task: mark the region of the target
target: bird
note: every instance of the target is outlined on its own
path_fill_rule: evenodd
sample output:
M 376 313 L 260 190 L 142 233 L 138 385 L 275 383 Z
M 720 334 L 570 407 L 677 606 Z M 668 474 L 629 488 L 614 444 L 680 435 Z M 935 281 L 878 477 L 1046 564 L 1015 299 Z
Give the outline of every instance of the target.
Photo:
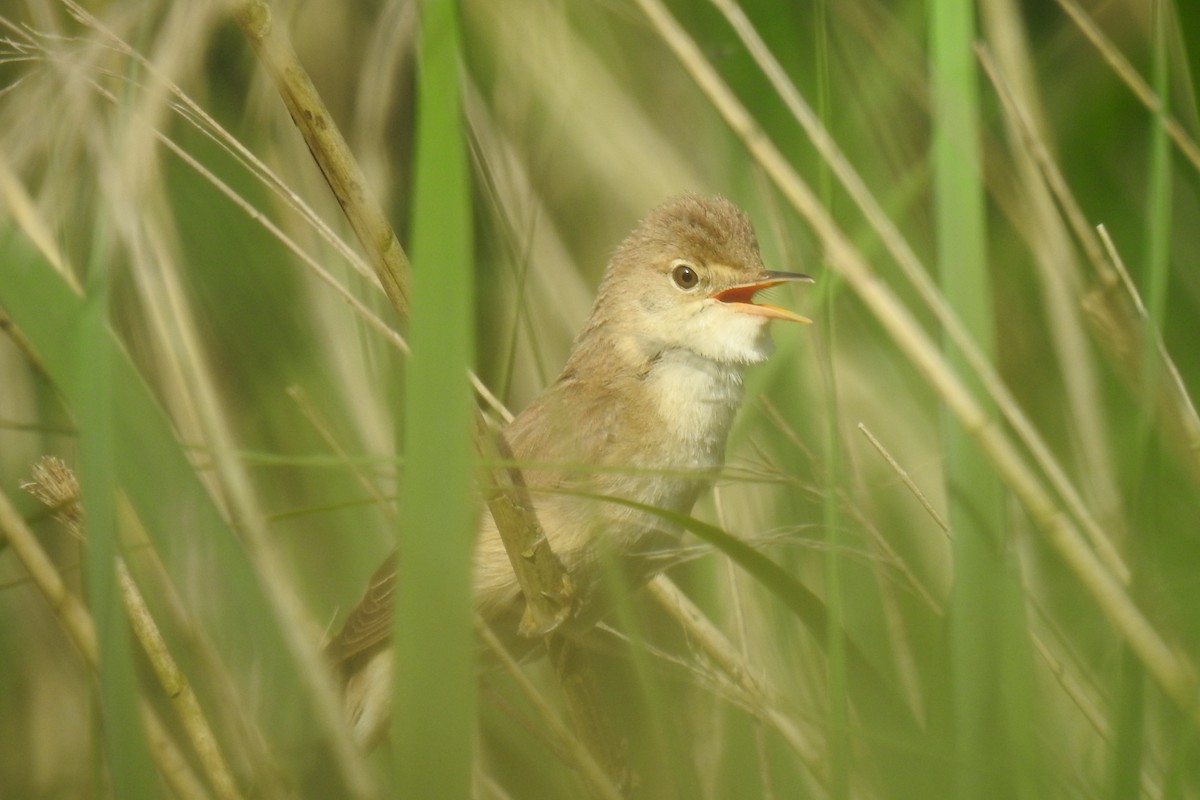
M 765 360 L 774 349 L 768 324 L 772 319 L 808 324 L 810 319 L 777 306 L 753 302 L 758 291 L 785 283 L 813 282 L 808 275 L 766 269 L 750 217 L 725 197 L 684 194 L 662 204 L 644 217 L 614 251 L 598 287 L 595 302 L 557 378 L 501 431 L 533 494 L 534 510 L 552 548 L 581 595 L 580 607 L 597 606 L 602 565 L 617 560 L 634 586 L 663 568 L 662 552 L 682 536 L 678 526 L 633 504 L 686 515 L 723 466 L 727 438 L 743 395 L 745 368 Z M 404 566 L 394 552 L 372 577 L 365 592 L 325 650 L 337 665 L 352 733 L 363 747 L 372 747 L 388 727 L 392 687 L 392 596 Z M 492 621 L 520 611 L 521 590 L 493 519 L 485 510 L 480 518 L 473 563 L 474 605 L 482 619 Z M 598 619 L 604 609 L 591 608 L 579 618 Z M 630 502 L 605 502 L 606 497 Z

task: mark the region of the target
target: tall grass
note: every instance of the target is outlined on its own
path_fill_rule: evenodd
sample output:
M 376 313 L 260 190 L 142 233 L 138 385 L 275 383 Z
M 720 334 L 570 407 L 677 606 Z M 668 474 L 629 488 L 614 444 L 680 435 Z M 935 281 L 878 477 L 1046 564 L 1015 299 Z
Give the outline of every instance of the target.
M 396 705 L 392 728 L 395 742 L 396 786 L 403 796 L 467 797 L 470 793 L 475 705 L 470 557 L 477 512 L 471 487 L 473 417 L 467 371 L 473 364 L 471 225 L 466 143 L 462 131 L 458 91 L 459 23 L 453 2 L 426 3 L 423 16 L 413 214 L 414 298 L 410 329 L 411 354 L 405 371 L 404 466 L 399 547 L 402 557 L 396 600 Z
M 818 318 L 814 330 L 778 327 L 776 355 L 752 373 L 722 479 L 687 523 L 695 558 L 618 606 L 588 656 L 637 797 L 1199 797 L 1200 423 L 1193 400 L 1200 374 L 1196 14 L 1190 3 L 806 2 L 427 3 L 421 16 L 402 1 L 364 7 L 321 0 L 273 10 L 363 172 L 333 196 L 279 95 L 270 59 L 219 4 L 100 2 L 89 17 L 53 0 L 1 4 L 6 33 L 0 72 L 0 312 L 0 526 L 0 794 L 24 797 L 215 795 L 572 797 L 603 794 L 546 658 L 477 666 L 467 602 L 468 535 L 477 512 L 466 365 L 515 410 L 555 376 L 614 244 L 650 206 L 685 189 L 724 193 L 751 211 L 769 264 L 816 274 L 817 290 L 775 299 Z M 318 649 L 398 536 L 407 561 L 398 621 L 399 715 L 385 745 L 370 755 L 352 747 Z M 62 455 L 79 474 L 86 517 L 82 541 L 18 486 L 43 454 Z M 388 234 L 343 211 L 350 190 L 380 201 L 412 262 L 411 294 Z M 179 673 L 146 653 L 142 598 Z
M 964 798 L 988 794 L 1019 796 L 1030 785 L 1019 780 L 1034 771 L 1013 753 L 1014 745 L 1029 738 L 1021 724 L 1030 702 L 1011 673 L 1024 669 L 1019 639 L 1015 649 L 1003 624 L 1006 615 L 1023 615 L 1021 603 L 1005 606 L 1008 579 L 1020 580 L 1006 561 L 1001 486 L 985 454 L 955 419 L 946 417 L 943 430 L 947 508 L 953 538 L 954 580 L 949 609 L 950 677 L 955 770 L 954 795 Z M 995 359 L 995 317 L 986 242 L 987 232 L 980 134 L 979 76 L 972 47 L 978 27 L 973 3 L 936 2 L 930 8 L 931 89 L 933 106 L 932 188 L 936 237 L 936 267 L 939 289 L 987 360 Z M 947 337 L 946 360 L 955 373 L 970 375 L 970 359 Z M 967 378 L 968 389 L 982 395 L 979 380 Z M 995 407 L 984 399 L 984 413 L 994 418 Z

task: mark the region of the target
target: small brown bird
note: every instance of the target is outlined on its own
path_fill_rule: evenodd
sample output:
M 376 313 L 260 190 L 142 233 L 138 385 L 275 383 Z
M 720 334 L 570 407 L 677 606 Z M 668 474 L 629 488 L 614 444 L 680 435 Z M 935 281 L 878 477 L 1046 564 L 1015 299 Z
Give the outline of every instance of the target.
M 649 579 L 663 561 L 652 556 L 681 534 L 658 516 L 582 496 L 614 496 L 686 515 L 722 465 L 727 436 L 742 396 L 742 376 L 745 366 L 765 360 L 773 348 L 767 324 L 771 318 L 804 323 L 811 321 L 781 308 L 751 302 L 756 291 L 786 282 L 811 281 L 806 275 L 766 270 L 749 217 L 726 199 L 686 195 L 667 202 L 645 218 L 615 251 L 601 283 L 592 311 L 558 380 L 508 425 L 503 433 L 530 486 L 554 491 L 535 495 L 535 510 L 555 552 L 586 599 L 599 579 L 601 557 L 616 558 L 635 581 Z M 392 687 L 390 636 L 395 555 L 376 574 L 329 649 L 345 680 L 346 706 L 356 737 L 368 747 L 386 730 Z M 475 607 L 486 620 L 519 609 L 520 589 L 493 520 L 484 512 L 475 551 Z

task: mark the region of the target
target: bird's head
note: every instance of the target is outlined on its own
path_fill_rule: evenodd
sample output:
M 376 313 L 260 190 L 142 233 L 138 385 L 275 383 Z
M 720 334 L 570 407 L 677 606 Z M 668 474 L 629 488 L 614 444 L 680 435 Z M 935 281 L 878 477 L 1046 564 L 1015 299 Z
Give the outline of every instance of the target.
M 719 363 L 741 364 L 761 361 L 769 355 L 772 346 L 767 323 L 772 319 L 806 323 L 811 320 L 780 307 L 752 302 L 759 290 L 789 282 L 812 282 L 810 276 L 766 270 L 751 223 L 745 214 L 725 198 L 684 195 L 668 202 L 651 212 L 617 249 L 602 282 L 589 328 L 634 339 L 645 353 L 682 348 Z

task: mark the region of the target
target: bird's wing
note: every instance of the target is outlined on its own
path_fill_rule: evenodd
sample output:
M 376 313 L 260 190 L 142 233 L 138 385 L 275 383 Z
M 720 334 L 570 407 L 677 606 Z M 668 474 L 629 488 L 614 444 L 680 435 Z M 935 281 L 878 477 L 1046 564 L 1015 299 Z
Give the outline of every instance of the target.
M 389 641 L 392 628 L 392 609 L 397 577 L 397 555 L 394 551 L 373 574 L 360 601 L 355 605 L 339 633 L 327 646 L 326 651 L 337 664 L 346 665 L 356 660 L 358 656 L 371 652 Z

